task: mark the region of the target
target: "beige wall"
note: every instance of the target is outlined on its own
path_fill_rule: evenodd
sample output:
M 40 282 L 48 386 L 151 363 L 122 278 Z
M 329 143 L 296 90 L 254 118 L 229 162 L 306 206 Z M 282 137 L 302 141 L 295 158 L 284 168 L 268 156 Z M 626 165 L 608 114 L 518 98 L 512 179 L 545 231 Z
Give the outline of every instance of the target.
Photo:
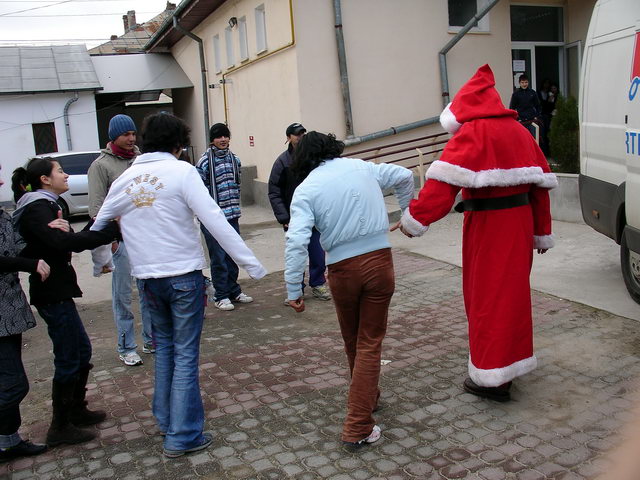
M 194 34 L 203 39 L 207 72 L 207 83 L 217 85 L 208 89 L 209 115 L 211 125 L 218 122 L 228 123 L 232 134 L 231 147 L 245 165 L 257 165 L 260 178 L 267 178 L 272 164 L 278 154 L 284 150 L 286 125 L 300 120 L 298 84 L 295 52 L 294 47 L 284 48 L 292 42 L 289 3 L 283 0 L 240 0 L 232 2 L 227 2 L 193 30 Z M 196 43 L 184 38 L 172 48 L 173 55 L 195 85 L 184 112 L 189 112 L 186 119 L 193 128 L 192 138 L 196 155 L 202 154 L 209 140 L 204 137 L 199 57 Z M 240 61 L 239 27 L 232 29 L 235 64 L 231 67 L 227 67 L 225 32 L 229 17 L 246 18 L 249 59 Z M 263 3 L 265 8 L 267 49 L 258 54 L 256 42 L 255 8 Z M 214 57 L 213 38 L 216 34 L 220 37 L 221 71 L 216 73 Z M 225 83 L 224 90 L 220 82 L 224 77 Z M 253 137 L 253 146 L 250 145 L 249 136 Z M 226 110 L 224 91 L 226 89 Z
M 246 165 L 256 165 L 259 179 L 266 182 L 274 159 L 284 148 L 284 128 L 291 122 L 300 121 L 309 129 L 335 133 L 340 139 L 346 136 L 334 22 L 333 1 L 293 0 L 296 41 L 294 46 L 286 47 L 291 41 L 289 2 L 285 0 L 237 0 L 227 2 L 195 29 L 194 33 L 204 39 L 209 83 L 218 87 L 208 90 L 211 123 L 228 121 L 232 134 L 232 147 Z M 342 2 L 343 24 L 352 107 L 354 134 L 360 136 L 438 115 L 442 109 L 438 52 L 454 35 L 448 27 L 447 1 L 442 0 L 351 0 Z M 447 55 L 449 90 L 452 97 L 480 65 L 488 62 L 494 71 L 498 89 L 506 105 L 511 95 L 510 5 L 516 1 L 501 0 L 489 13 L 489 32 L 467 34 Z M 190 100 L 188 120 L 193 128 L 197 154 L 207 145 L 202 132 L 200 73 L 196 43 L 184 38 L 171 50 L 195 85 Z M 226 69 L 224 30 L 231 16 L 246 16 L 250 59 L 246 62 Z M 594 0 L 542 0 L 537 4 L 566 5 L 568 38 L 584 38 Z M 256 54 L 254 9 L 261 3 L 265 4 L 268 52 Z M 225 114 L 223 90 L 219 83 L 223 75 L 214 71 L 212 37 L 219 34 L 223 69 L 227 82 L 227 108 Z M 438 124 L 380 140 L 376 144 L 389 143 L 441 131 Z M 234 28 L 234 50 L 239 58 L 238 34 Z M 349 149 L 357 150 L 373 146 L 372 142 Z M 253 148 L 249 143 L 249 136 L 253 137 Z

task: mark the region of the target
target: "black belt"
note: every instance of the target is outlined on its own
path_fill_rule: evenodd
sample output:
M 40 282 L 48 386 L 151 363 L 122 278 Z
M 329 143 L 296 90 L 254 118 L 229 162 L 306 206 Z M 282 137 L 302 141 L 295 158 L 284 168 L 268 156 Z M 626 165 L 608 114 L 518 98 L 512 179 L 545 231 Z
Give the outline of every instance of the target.
M 529 193 L 521 193 L 508 196 L 489 198 L 474 198 L 463 200 L 456 205 L 454 209 L 457 212 L 461 213 L 465 211 L 480 211 L 506 209 L 522 206 L 529 204 Z

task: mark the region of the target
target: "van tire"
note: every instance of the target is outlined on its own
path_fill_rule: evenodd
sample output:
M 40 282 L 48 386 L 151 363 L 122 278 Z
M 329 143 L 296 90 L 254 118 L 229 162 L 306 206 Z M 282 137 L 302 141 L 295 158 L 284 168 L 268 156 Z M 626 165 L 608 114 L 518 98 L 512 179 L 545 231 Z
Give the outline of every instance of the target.
M 61 198 L 58 198 L 57 202 L 60 207 L 62 211 L 62 215 L 65 220 L 69 220 L 69 210 L 68 206 L 65 201 Z
M 630 251 L 626 242 L 626 236 L 623 231 L 620 246 L 621 269 L 624 281 L 630 295 L 634 301 L 640 304 L 640 263 L 640 255 Z

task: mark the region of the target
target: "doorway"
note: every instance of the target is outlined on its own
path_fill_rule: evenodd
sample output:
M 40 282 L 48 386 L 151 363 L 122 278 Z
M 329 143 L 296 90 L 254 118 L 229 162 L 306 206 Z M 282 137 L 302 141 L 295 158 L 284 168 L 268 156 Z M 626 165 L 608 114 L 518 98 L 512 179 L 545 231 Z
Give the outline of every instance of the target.
M 518 88 L 518 77 L 524 73 L 529 77 L 531 89 L 538 90 L 546 80 L 552 84 L 557 84 L 562 91 L 566 87 L 563 18 L 563 8 L 554 6 L 511 5 L 512 68 L 514 89 Z

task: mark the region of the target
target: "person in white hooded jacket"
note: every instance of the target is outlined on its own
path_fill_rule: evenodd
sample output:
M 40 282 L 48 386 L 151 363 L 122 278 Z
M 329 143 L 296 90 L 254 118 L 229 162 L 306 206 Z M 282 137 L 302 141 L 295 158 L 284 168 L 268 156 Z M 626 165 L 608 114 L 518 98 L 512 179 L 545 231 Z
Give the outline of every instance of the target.
M 212 434 L 203 431 L 204 413 L 198 380 L 199 345 L 204 316 L 205 287 L 202 272 L 206 265 L 199 229 L 194 220 L 195 214 L 231 257 L 255 279 L 263 277 L 267 272 L 229 223 L 209 194 L 193 165 L 178 159 L 184 147 L 190 143 L 189 128 L 181 119 L 164 112 L 147 117 L 143 127 L 143 153 L 112 185 L 91 229 L 101 229 L 108 220 L 120 217 L 121 231 L 129 252 L 132 276 L 143 281 L 144 299 L 152 316 L 152 333 L 156 344 L 155 385 L 153 409 L 160 430 L 164 435 L 164 455 L 171 458 L 206 448 L 212 443 Z

